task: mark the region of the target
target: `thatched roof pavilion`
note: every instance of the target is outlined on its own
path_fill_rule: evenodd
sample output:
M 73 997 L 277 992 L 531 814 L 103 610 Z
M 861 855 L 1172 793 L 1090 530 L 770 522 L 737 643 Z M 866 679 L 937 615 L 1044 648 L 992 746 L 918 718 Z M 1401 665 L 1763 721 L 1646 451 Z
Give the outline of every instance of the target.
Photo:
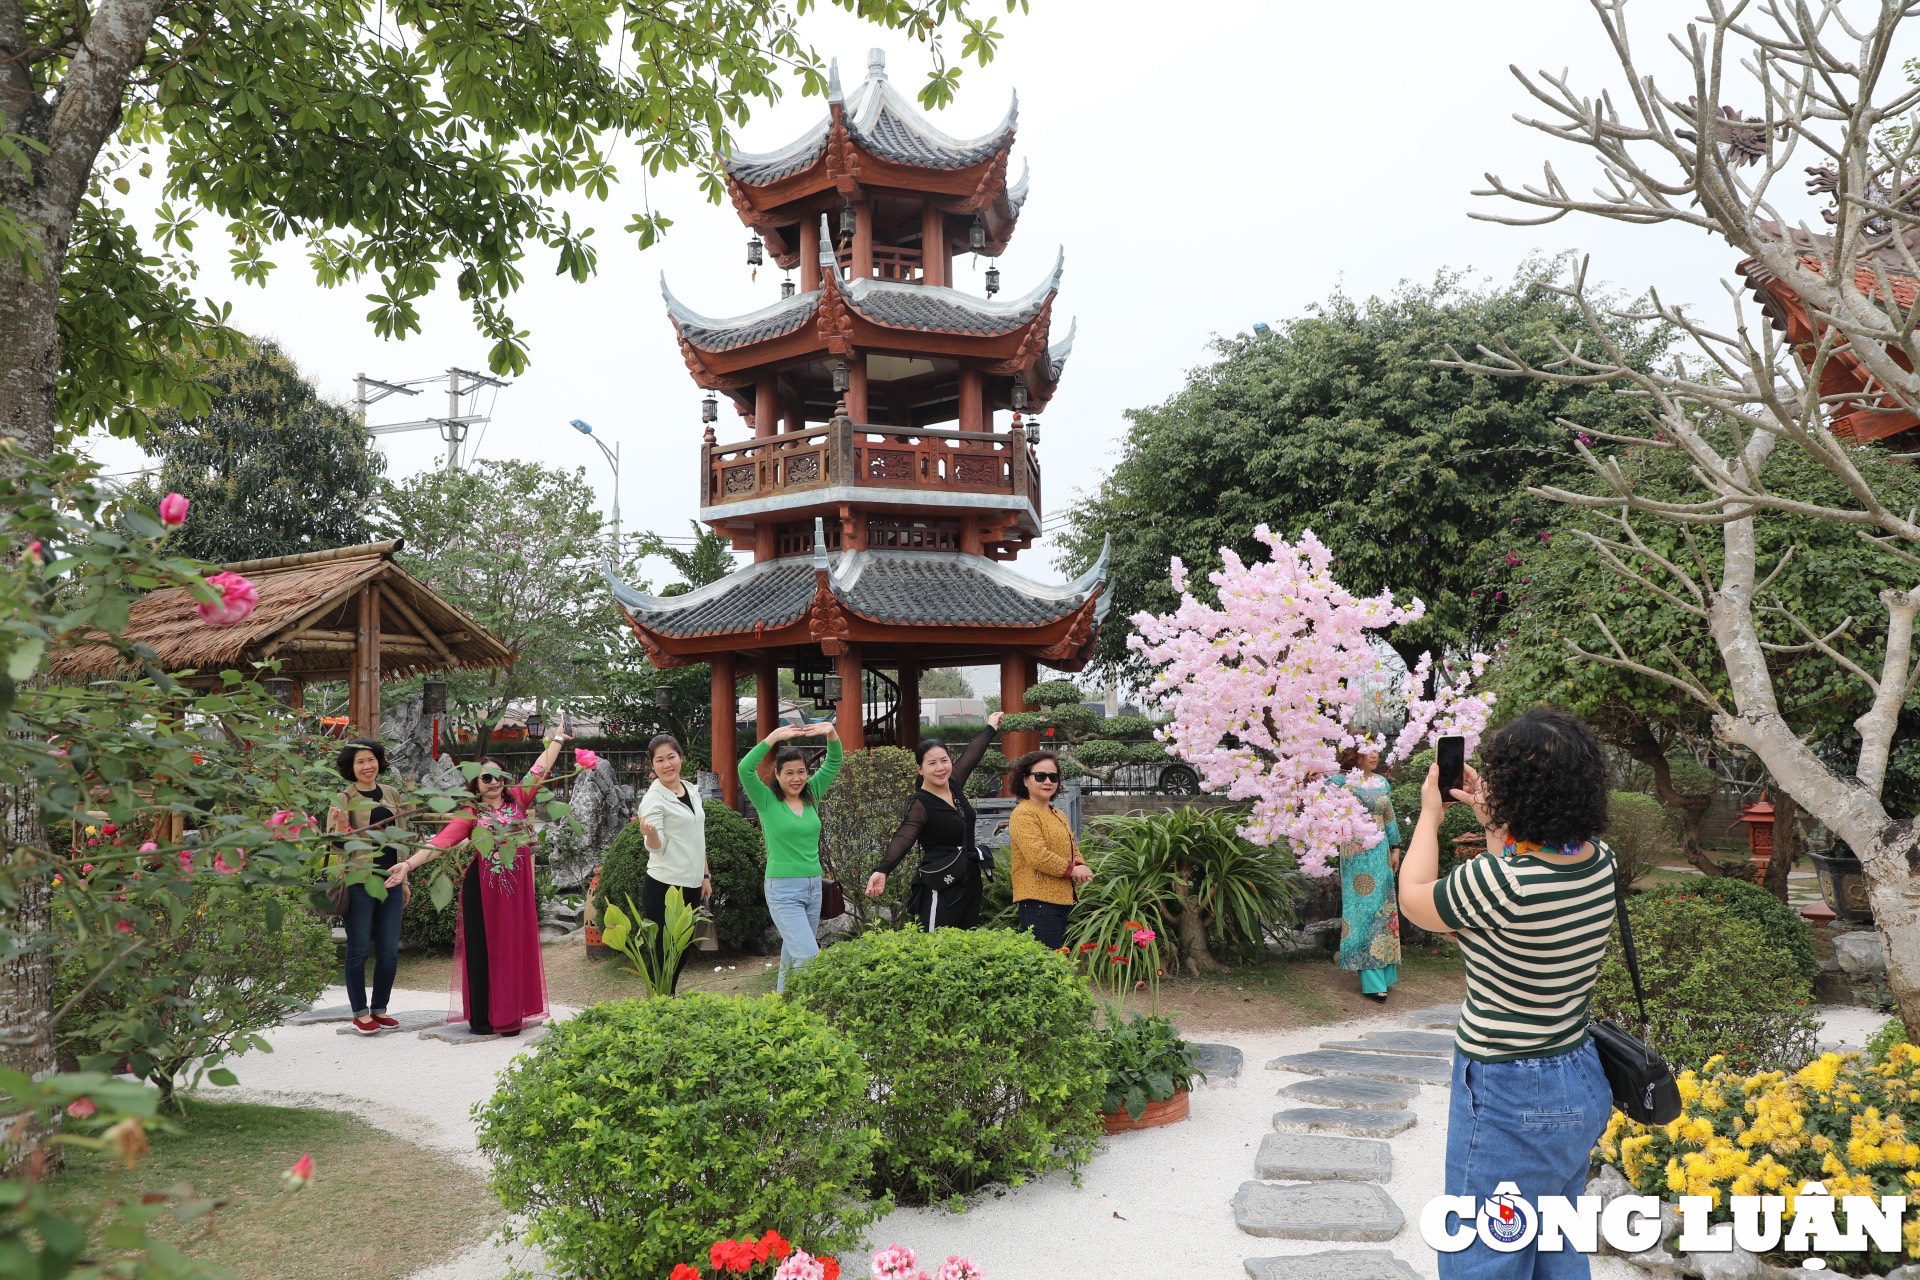
M 213 627 L 199 619 L 195 597 L 182 588 L 167 588 L 145 595 L 132 606 L 124 638 L 151 647 L 163 669 L 208 674 L 277 659 L 282 677 L 292 678 L 294 703 L 299 706 L 306 682 L 348 679 L 351 685 L 350 717 L 356 730 L 370 735 L 379 732 L 379 681 L 435 671 L 497 667 L 511 662 L 513 654 L 486 630 L 393 561 L 403 542 L 397 540 L 230 564 L 222 567 L 249 579 L 258 591 L 258 605 L 246 619 L 227 627 Z M 127 669 L 117 649 L 105 642 L 80 645 L 53 655 L 48 667 L 54 680 L 71 680 L 111 676 Z

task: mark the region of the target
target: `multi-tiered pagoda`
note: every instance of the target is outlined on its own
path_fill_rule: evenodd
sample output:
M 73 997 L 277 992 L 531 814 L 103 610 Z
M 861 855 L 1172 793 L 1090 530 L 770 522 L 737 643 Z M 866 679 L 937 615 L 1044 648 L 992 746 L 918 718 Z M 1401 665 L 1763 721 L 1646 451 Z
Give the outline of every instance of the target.
M 1038 420 L 1058 383 L 1073 337 L 1048 345 L 1063 259 L 1026 293 L 999 301 L 997 266 L 984 271 L 985 298 L 955 288 L 955 257 L 996 257 L 1012 237 L 1028 188 L 1007 178 L 1018 104 L 991 133 L 965 141 L 936 130 L 887 79 L 881 52 L 872 52 L 866 81 L 846 95 L 834 69 L 825 120 L 778 152 L 733 155 L 725 167 L 732 203 L 752 232 L 747 256 L 799 273 L 767 308 L 721 320 L 696 314 L 665 289 L 667 309 L 693 380 L 707 390 L 700 518 L 754 561 L 725 579 L 677 597 L 654 597 L 615 580 L 612 590 L 655 666 L 712 663 L 714 769 L 734 797 L 736 677 L 754 672 L 761 736 L 775 727 L 778 670 L 792 667 L 803 692 L 833 703 L 848 746 L 915 743 L 922 667 L 997 664 L 1003 709 L 1020 710 L 1040 662 L 1071 672 L 1090 658 L 1107 602 L 1105 556 L 1086 576 L 1062 586 L 1038 582 L 1007 567 L 1042 531 Z M 720 401 L 730 401 L 751 437 L 722 444 L 715 433 Z M 1008 734 L 1010 755 L 1033 744 Z

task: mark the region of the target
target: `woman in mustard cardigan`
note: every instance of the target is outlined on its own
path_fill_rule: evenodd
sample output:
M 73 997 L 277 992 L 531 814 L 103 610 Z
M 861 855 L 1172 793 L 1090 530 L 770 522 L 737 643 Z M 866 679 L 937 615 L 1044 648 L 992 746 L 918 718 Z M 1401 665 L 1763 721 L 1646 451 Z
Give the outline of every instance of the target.
M 1069 822 L 1052 804 L 1062 784 L 1059 758 L 1049 751 L 1037 751 L 1021 758 L 1012 769 L 1011 788 L 1018 801 L 1010 820 L 1013 898 L 1018 908 L 1018 927 L 1052 950 L 1063 947 L 1076 886 L 1092 880 L 1092 870 L 1080 859 Z

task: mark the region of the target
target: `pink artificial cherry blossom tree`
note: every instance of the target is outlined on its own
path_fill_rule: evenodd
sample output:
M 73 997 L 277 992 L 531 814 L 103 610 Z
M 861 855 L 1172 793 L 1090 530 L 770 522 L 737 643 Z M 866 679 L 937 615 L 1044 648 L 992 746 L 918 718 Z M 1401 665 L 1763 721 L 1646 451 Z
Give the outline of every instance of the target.
M 1454 681 L 1435 674 L 1431 655 L 1424 654 L 1401 681 L 1408 719 L 1390 747 L 1357 725 L 1365 685 L 1384 674 L 1375 633 L 1423 617 L 1424 605 L 1418 598 L 1396 604 L 1391 591 L 1358 599 L 1333 579 L 1331 552 L 1308 530 L 1292 545 L 1261 525 L 1254 536 L 1271 550 L 1271 560 L 1249 565 L 1224 548 L 1224 569 L 1210 575 L 1219 603 L 1207 604 L 1188 591 L 1186 569 L 1176 557 L 1171 566 L 1172 582 L 1183 597 L 1169 615 L 1138 614 L 1129 644 L 1161 668 L 1145 695 L 1173 715 L 1158 736 L 1199 772 L 1204 790 L 1254 802 L 1242 835 L 1263 845 L 1285 838 L 1308 874 L 1323 873 L 1341 848 L 1373 843 L 1380 833 L 1357 798 L 1334 781 L 1338 751 L 1347 745 L 1383 751 L 1386 761 L 1404 758 L 1431 738 L 1451 733 L 1466 737 L 1470 752 L 1483 733 L 1493 696 L 1468 691 L 1487 659 L 1475 653 Z

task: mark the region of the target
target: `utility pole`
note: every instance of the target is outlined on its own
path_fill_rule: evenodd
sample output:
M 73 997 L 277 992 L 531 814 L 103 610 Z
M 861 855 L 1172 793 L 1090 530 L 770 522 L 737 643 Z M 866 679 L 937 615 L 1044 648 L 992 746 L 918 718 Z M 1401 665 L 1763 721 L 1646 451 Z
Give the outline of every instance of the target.
M 465 437 L 465 428 L 463 424 L 457 424 L 454 420 L 460 417 L 461 371 L 456 368 L 448 370 L 448 411 L 442 434 L 447 444 L 446 470 L 450 472 L 458 470 L 459 448 Z
M 361 424 L 371 436 L 429 429 L 437 430 L 447 444 L 446 470 L 458 470 L 460 450 L 472 425 L 487 423 L 488 415 L 462 414 L 461 397 L 475 394 L 482 386 L 507 387 L 511 383 L 490 376 L 458 368 L 450 368 L 446 374 L 394 383 L 369 378 L 363 373 L 356 375 L 356 407 Z M 421 385 L 439 381 L 443 376 L 448 382 L 448 412 L 444 418 L 427 418 L 367 427 L 367 407 L 392 394 L 417 395 Z

